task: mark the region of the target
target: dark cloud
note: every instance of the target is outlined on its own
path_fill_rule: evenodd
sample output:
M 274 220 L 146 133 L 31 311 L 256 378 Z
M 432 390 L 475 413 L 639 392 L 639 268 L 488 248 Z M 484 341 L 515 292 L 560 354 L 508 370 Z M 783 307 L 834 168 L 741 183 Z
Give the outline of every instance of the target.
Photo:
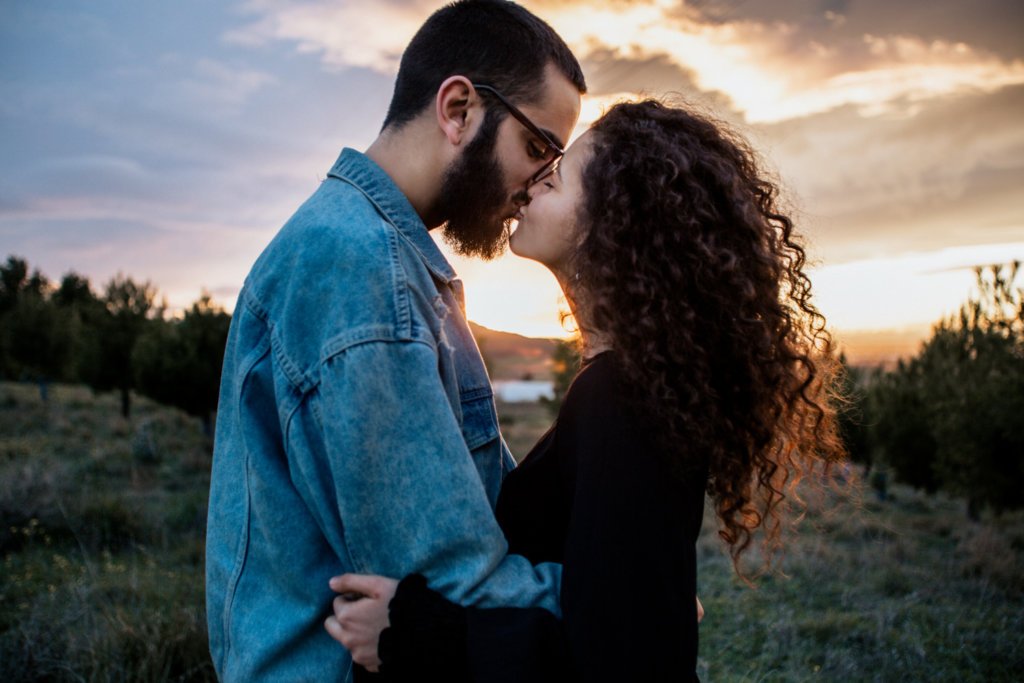
M 656 97 L 668 95 L 681 96 L 684 100 L 715 110 L 720 116 L 734 120 L 742 118 L 728 97 L 722 93 L 703 90 L 696 85 L 693 72 L 680 66 L 666 55 L 656 55 L 634 58 L 618 55 L 612 50 L 602 48 L 593 50 L 579 59 L 587 79 L 588 94 L 592 96 L 610 95 L 625 92 L 634 92 Z
M 993 52 L 1005 59 L 1024 58 L 1024 41 L 1021 36 L 1024 25 L 1024 4 L 1018 0 L 903 0 L 896 2 L 889 0 L 698 0 L 689 2 L 686 6 L 695 9 L 703 21 L 721 23 L 747 20 L 764 23 L 785 22 L 800 26 L 805 37 L 827 43 L 858 39 L 865 34 L 914 36 L 927 41 L 963 42 L 975 47 Z
M 784 179 L 799 193 L 816 246 L 830 264 L 892 252 L 991 243 L 1022 241 L 1024 234 L 1024 203 L 1020 199 L 1020 188 L 1024 186 L 1024 131 L 1019 124 L 1024 107 L 1024 85 L 993 93 L 931 100 L 914 116 L 862 117 L 851 106 L 816 116 L 757 128 L 770 157 L 779 165 Z

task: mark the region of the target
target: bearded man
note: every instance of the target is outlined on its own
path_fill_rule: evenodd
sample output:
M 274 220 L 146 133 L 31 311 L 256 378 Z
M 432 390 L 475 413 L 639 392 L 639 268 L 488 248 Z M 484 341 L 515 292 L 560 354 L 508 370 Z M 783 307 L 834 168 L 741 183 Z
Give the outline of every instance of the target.
M 557 615 L 560 564 L 531 565 L 522 557 L 512 556 L 492 513 L 502 478 L 515 465 L 500 435 L 488 376 L 465 319 L 461 283 L 429 234 L 437 228 L 457 252 L 491 259 L 504 249 L 509 221 L 527 200 L 526 187 L 554 167 L 576 122 L 585 85 L 579 64 L 553 29 L 525 9 L 505 0 L 463 0 L 440 9 L 423 25 L 403 54 L 392 101 L 381 133 L 364 154 L 346 148 L 315 193 L 292 216 L 255 263 L 238 298 L 225 355 L 215 441 L 207 543 L 207 609 L 212 658 L 221 680 L 352 680 L 351 656 L 321 626 L 332 607 L 328 577 L 348 572 L 400 576 L 419 573 L 448 598 L 467 605 L 544 608 Z

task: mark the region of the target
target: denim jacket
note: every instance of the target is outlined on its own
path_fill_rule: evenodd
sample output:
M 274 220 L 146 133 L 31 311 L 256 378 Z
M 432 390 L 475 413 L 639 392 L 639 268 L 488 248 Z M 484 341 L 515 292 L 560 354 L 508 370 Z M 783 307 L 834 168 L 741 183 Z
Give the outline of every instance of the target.
M 218 675 L 224 680 L 351 680 L 351 656 L 327 635 L 321 624 L 332 608 L 328 577 L 349 571 L 399 577 L 418 572 L 449 599 L 471 606 L 541 606 L 557 614 L 561 565 L 532 565 L 523 557 L 511 555 L 492 513 L 502 478 L 515 465 L 498 431 L 491 388 L 482 360 L 464 318 L 461 284 L 410 204 L 382 169 L 361 153 L 346 149 L 319 188 L 284 226 L 256 262 L 238 298 L 226 349 L 216 430 L 207 537 L 207 609 L 211 651 Z

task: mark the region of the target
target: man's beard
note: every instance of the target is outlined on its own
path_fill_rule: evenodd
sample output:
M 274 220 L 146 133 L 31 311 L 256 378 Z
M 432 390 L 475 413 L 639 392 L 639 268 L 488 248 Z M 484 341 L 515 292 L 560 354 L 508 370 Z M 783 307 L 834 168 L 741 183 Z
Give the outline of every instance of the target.
M 446 171 L 441 190 L 440 208 L 446 221 L 442 228 L 442 237 L 458 254 L 490 260 L 502 254 L 507 246 L 510 218 L 504 215 L 510 202 L 503 171 L 494 153 L 498 127 L 502 119 L 493 109 L 489 109 L 474 139 L 469 142 L 462 154 Z

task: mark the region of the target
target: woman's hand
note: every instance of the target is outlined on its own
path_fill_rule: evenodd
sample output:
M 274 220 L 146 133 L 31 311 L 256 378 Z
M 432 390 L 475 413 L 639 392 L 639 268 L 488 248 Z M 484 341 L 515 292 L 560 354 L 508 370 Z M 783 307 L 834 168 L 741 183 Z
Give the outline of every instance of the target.
M 346 574 L 331 579 L 329 584 L 332 590 L 341 594 L 333 600 L 334 614 L 326 619 L 324 626 L 328 633 L 348 649 L 354 661 L 372 672 L 377 672 L 381 663 L 377 651 L 379 635 L 389 624 L 388 612 L 389 602 L 396 592 L 398 581 L 387 577 L 368 575 Z

